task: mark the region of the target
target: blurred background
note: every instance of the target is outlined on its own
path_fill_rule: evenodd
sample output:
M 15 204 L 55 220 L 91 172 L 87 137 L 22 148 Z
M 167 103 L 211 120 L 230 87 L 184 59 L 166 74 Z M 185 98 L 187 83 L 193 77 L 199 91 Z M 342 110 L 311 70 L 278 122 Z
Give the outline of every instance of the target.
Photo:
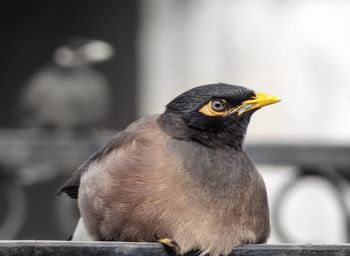
M 63 196 L 57 197 L 56 192 L 70 174 L 93 152 L 102 145 L 116 132 L 143 115 L 162 112 L 166 103 L 185 90 L 195 86 L 220 81 L 244 86 L 276 95 L 284 100 L 280 103 L 254 114 L 248 131 L 246 148 L 265 178 L 270 201 L 272 228 L 270 243 L 292 242 L 307 243 L 341 243 L 350 241 L 350 120 L 348 112 L 350 108 L 350 16 L 350 2 L 343 0 L 286 0 L 282 1 L 270 0 L 200 0 L 180 1 L 176 0 L 82 1 L 3 1 L 1 5 L 0 80 L 0 239 L 67 239 L 74 230 L 78 214 L 75 201 Z

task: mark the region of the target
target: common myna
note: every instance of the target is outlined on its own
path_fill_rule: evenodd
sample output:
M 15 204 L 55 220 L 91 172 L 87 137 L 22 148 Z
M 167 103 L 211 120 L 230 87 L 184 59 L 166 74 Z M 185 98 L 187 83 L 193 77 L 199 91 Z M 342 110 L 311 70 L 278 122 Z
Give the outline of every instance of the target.
M 129 241 L 158 241 L 182 254 L 194 250 L 211 255 L 228 254 L 238 245 L 249 243 L 262 243 L 267 240 L 269 233 L 269 210 L 265 186 L 262 178 L 245 152 L 242 146 L 250 118 L 255 111 L 264 106 L 278 102 L 278 98 L 242 87 L 220 83 L 200 86 L 187 91 L 177 97 L 168 104 L 163 114 L 141 118 L 119 133 L 104 147 L 93 155 L 80 167 L 60 190 L 73 198 L 77 198 L 81 216 L 76 232 L 73 236 L 73 240 Z

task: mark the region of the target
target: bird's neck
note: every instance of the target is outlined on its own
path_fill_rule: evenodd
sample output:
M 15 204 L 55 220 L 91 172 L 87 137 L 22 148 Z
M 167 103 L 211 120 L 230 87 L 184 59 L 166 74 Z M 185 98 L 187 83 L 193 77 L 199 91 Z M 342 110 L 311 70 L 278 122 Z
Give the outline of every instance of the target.
M 188 123 L 180 116 L 172 114 L 163 114 L 158 118 L 158 122 L 161 128 L 170 136 L 177 139 L 182 140 L 194 141 L 201 144 L 213 149 L 236 150 L 242 150 L 243 145 L 246 132 L 249 121 L 249 119 L 234 123 L 230 124 L 227 128 L 219 132 L 215 132 L 208 130 L 203 130 L 194 128 L 188 125 Z
M 198 184 L 209 193 L 224 198 L 226 197 L 226 193 L 230 193 L 234 190 L 238 192 L 245 189 L 241 186 L 243 181 L 247 180 L 251 170 L 254 171 L 252 163 L 243 150 L 213 149 L 203 145 L 199 145 L 197 142 L 173 139 L 169 145 L 174 153 L 180 156 L 183 166 L 193 181 Z

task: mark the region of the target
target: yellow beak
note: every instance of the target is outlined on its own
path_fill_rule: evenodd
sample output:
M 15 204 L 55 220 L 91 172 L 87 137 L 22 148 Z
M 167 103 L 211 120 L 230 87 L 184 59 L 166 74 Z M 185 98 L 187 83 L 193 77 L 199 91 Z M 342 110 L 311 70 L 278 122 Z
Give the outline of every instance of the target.
M 281 101 L 280 99 L 275 96 L 260 92 L 256 92 L 254 96 L 250 99 L 246 101 L 244 101 L 241 105 L 229 112 L 231 113 L 237 112 L 239 116 L 240 115 L 251 110 L 261 108 L 265 106 L 273 104 Z

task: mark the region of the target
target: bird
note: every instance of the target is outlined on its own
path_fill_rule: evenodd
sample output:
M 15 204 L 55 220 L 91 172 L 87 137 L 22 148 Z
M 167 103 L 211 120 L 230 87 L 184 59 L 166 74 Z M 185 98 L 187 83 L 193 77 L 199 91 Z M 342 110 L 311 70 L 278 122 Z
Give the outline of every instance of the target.
M 90 130 L 92 126 L 104 126 L 105 122 L 111 102 L 111 93 L 110 86 L 104 74 L 97 70 L 94 66 L 95 64 L 106 61 L 113 56 L 113 47 L 104 41 L 84 38 L 71 38 L 54 50 L 51 60 L 30 76 L 24 85 L 18 103 L 18 114 L 20 125 L 30 128 L 38 128 L 43 131 L 50 131 L 66 129 L 74 130 L 79 135 L 84 131 Z
M 227 255 L 240 245 L 251 243 L 266 243 L 270 232 L 269 211 L 267 193 L 262 177 L 244 150 L 244 139 L 252 114 L 262 107 L 279 102 L 279 98 L 240 86 L 223 83 L 216 83 L 195 87 L 181 94 L 167 104 L 163 114 L 146 116 L 136 121 L 118 133 L 103 147 L 82 164 L 67 182 L 58 191 L 78 200 L 78 204 L 81 216 L 72 240 L 122 241 L 143 242 L 160 242 L 177 254 L 181 255 L 195 251 L 202 255 Z

